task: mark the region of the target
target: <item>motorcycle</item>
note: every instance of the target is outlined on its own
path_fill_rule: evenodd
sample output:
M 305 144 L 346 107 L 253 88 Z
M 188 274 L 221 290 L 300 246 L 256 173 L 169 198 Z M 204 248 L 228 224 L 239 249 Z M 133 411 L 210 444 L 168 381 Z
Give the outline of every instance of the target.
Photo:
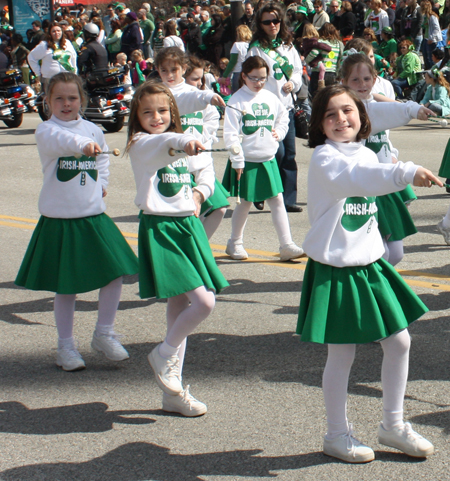
M 124 78 L 124 72 L 122 67 L 110 67 L 106 69 L 100 69 L 93 71 L 86 76 L 86 87 L 88 95 L 88 104 L 83 114 L 83 118 L 94 123 L 100 124 L 109 132 L 117 132 L 121 130 L 124 125 L 125 118 L 129 113 L 129 102 L 131 102 L 132 94 L 126 90 L 126 87 L 123 82 Z M 36 103 L 41 120 L 47 120 L 50 115 L 47 104 L 43 100 L 43 96 L 40 96 Z
M 33 89 L 28 85 L 21 83 L 22 79 L 22 74 L 20 70 L 13 68 L 4 70 L 0 70 L 0 120 L 4 122 L 8 127 L 13 128 L 19 127 L 22 123 L 23 119 L 23 114 L 34 107 L 36 95 Z

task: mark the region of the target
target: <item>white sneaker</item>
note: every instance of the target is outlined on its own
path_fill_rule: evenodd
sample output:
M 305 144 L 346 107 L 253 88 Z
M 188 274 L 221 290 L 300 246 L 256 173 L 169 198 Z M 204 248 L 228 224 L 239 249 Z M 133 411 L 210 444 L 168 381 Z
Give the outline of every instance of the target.
M 375 459 L 374 451 L 369 447 L 363 444 L 353 436 L 353 429 L 350 423 L 348 433 L 344 434 L 333 439 L 329 439 L 325 436 L 324 438 L 323 449 L 324 454 L 337 458 L 350 463 L 367 463 Z
M 232 259 L 237 260 L 243 260 L 248 258 L 248 254 L 245 250 L 242 243 L 234 243 L 230 238 L 227 243 L 226 251 L 225 251 Z
M 443 224 L 443 218 L 437 225 L 437 227 L 438 231 L 442 234 L 447 245 L 450 245 L 450 228 L 445 228 Z
M 408 422 L 401 426 L 396 426 L 390 430 L 385 430 L 381 422 L 378 429 L 378 441 L 382 444 L 399 450 L 412 457 L 426 457 L 434 453 L 434 448 L 433 444 L 413 430 L 411 424 Z
M 65 347 L 63 348 L 58 348 L 57 352 L 57 356 L 56 365 L 60 367 L 65 371 L 76 371 L 85 369 L 86 367 L 85 363 L 77 349 L 74 347 Z
M 287 261 L 293 259 L 299 258 L 305 256 L 303 249 L 298 246 L 294 243 L 290 244 L 288 244 L 282 247 L 280 247 L 280 260 L 283 261 Z
M 179 360 L 178 356 L 173 356 L 167 359 L 162 357 L 159 353 L 159 345 L 157 345 L 148 356 L 148 360 L 155 374 L 155 377 L 159 387 L 166 393 L 173 396 L 180 394 L 183 390 L 182 384 L 179 378 Z
M 175 412 L 187 417 L 194 417 L 204 415 L 207 411 L 207 406 L 193 397 L 189 392 L 189 385 L 188 387 L 179 394 L 175 396 L 163 393 L 163 405 L 162 409 L 167 412 Z
M 92 349 L 96 351 L 104 353 L 106 357 L 110 360 L 115 361 L 120 361 L 124 360 L 129 359 L 129 354 L 119 341 L 116 334 L 113 333 L 109 335 L 98 335 L 94 332 L 91 344 Z

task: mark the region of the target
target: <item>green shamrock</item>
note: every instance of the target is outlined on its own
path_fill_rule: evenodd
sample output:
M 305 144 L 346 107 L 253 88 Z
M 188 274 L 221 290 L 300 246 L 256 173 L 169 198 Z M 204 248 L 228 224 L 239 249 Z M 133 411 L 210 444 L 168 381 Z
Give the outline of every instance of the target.
M 201 135 L 203 132 L 203 114 L 200 110 L 199 112 L 193 113 L 188 114 L 181 116 L 181 125 L 184 132 L 190 128 L 190 133 L 193 133 L 195 127 Z
M 249 114 L 244 115 L 242 118 L 243 125 L 242 130 L 243 134 L 250 135 L 256 132 L 261 128 L 261 136 L 265 135 L 264 134 L 264 128 L 271 132 L 274 124 L 274 114 L 269 115 L 270 111 L 270 107 L 264 103 L 260 104 L 254 103 L 256 104 L 252 104 L 253 115 Z
M 371 135 L 366 141 L 365 146 L 375 153 L 378 154 L 384 147 L 385 151 L 385 155 L 387 155 L 387 152 L 391 150 L 388 142 L 386 133 L 383 131 L 377 134 Z
M 63 50 L 58 49 L 54 51 L 53 56 L 53 60 L 55 60 L 60 63 L 61 66 L 66 70 L 70 72 L 74 72 L 75 71 L 74 67 L 70 64 L 70 57 L 71 57 L 70 53 L 64 50 Z
M 187 196 L 187 186 L 191 186 L 191 176 L 188 169 L 187 159 L 183 158 L 159 170 L 157 174 L 159 179 L 158 188 L 159 192 L 165 197 L 172 197 L 179 193 L 182 188 L 185 187 L 185 192 Z
M 70 181 L 78 175 L 81 174 L 80 184 L 85 186 L 86 178 L 86 173 L 95 181 L 97 182 L 98 174 L 95 157 L 89 157 L 82 155 L 79 159 L 73 156 L 67 157 L 62 157 L 58 159 L 57 170 L 56 176 L 59 181 L 64 182 Z
M 344 213 L 341 220 L 341 223 L 344 229 L 350 232 L 353 232 L 359 229 L 363 226 L 370 220 L 367 232 L 370 232 L 373 221 L 371 218 L 373 217 L 377 218 L 377 209 L 375 201 L 375 197 L 349 197 L 346 201 L 343 207 Z

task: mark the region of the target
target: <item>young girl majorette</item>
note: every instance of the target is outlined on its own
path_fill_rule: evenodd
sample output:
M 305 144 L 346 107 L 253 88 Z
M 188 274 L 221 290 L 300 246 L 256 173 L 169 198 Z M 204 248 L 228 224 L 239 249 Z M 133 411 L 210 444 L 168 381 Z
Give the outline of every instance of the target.
M 182 127 L 185 132 L 193 133 L 196 135 L 203 135 L 201 141 L 208 149 L 212 148 L 214 142 L 218 142 L 217 133 L 219 126 L 220 115 L 216 107 L 209 104 L 204 110 L 187 116 L 181 116 Z M 228 201 L 229 193 L 225 190 L 216 177 L 214 192 L 202 205 L 200 216 L 208 238 L 210 239 L 219 226 L 226 212 L 228 206 L 230 205 Z M 186 84 L 202 90 L 205 88 L 204 83 L 204 61 L 194 56 L 190 56 L 186 71 L 184 75 Z M 208 162 L 212 165 L 213 159 L 210 153 L 203 153 L 189 159 L 191 172 L 197 172 L 204 162 Z M 203 118 L 203 124 L 201 127 L 196 125 L 189 125 L 193 118 L 198 125 L 199 118 Z M 204 160 L 202 156 L 208 156 Z
M 131 105 L 128 132 L 128 149 L 135 178 L 137 192 L 135 203 L 142 212 L 139 229 L 139 282 L 141 298 L 155 297 L 167 299 L 167 334 L 165 340 L 149 353 L 148 360 L 154 371 L 158 385 L 163 391 L 163 410 L 189 416 L 198 416 L 207 412 L 207 406 L 190 395 L 188 386 L 184 388 L 182 382 L 182 371 L 187 337 L 213 310 L 215 303 L 214 291 L 218 292 L 228 285 L 215 262 L 203 227 L 198 217 L 204 193 L 197 187 L 192 189 L 187 156 L 178 154 L 170 156 L 169 149 L 184 150 L 188 156 L 195 155 L 198 149 L 204 149 L 203 145 L 190 134 L 183 134 L 176 102 L 170 91 L 163 83 L 146 82 L 136 90 Z
M 289 119 L 286 108 L 274 94 L 263 88 L 270 72 L 267 63 L 260 56 L 249 57 L 242 65 L 241 78 L 241 87 L 229 100 L 224 122 L 224 141 L 227 148 L 238 144 L 242 135 L 242 148 L 239 154 L 231 154 L 223 178 L 223 185 L 233 196 L 242 198 L 241 203 L 236 205 L 232 218 L 232 229 L 231 236 L 227 243 L 226 252 L 232 259 L 240 260 L 247 259 L 248 255 L 243 246 L 243 234 L 249 211 L 253 202 L 267 201 L 271 211 L 272 220 L 280 243 L 280 260 L 285 261 L 304 256 L 303 250 L 294 243 L 291 235 L 288 216 L 283 202 L 281 178 L 275 156 L 279 145 L 288 131 Z
M 164 84 L 170 88 L 179 109 L 183 131 L 195 136 L 209 150 L 216 139 L 215 135 L 218 128 L 219 115 L 214 105 L 221 106 L 225 105 L 220 96 L 209 90 L 200 90 L 195 86 L 188 84 L 183 76 L 189 66 L 189 59 L 183 51 L 176 47 L 170 47 L 160 51 L 155 60 L 156 67 Z M 225 214 L 226 208 L 229 204 L 226 198 L 227 193 L 216 179 L 211 154 L 206 152 L 189 159 L 189 167 L 194 176 L 196 187 L 203 192 L 204 200 L 201 211 L 203 224 L 209 239 L 213 235 Z M 213 204 L 216 208 L 213 212 Z M 205 218 L 204 214 L 209 214 Z
M 378 211 L 378 227 L 382 235 L 386 253 L 383 256 L 393 267 L 402 260 L 404 254 L 403 245 L 404 238 L 417 232 L 416 228 L 404 200 L 411 201 L 417 199 L 410 186 L 400 192 L 395 192 L 381 196 L 377 196 L 376 200 Z M 347 56 L 341 65 L 340 74 L 343 84 L 353 89 L 366 106 L 375 102 L 372 94 L 373 88 L 377 78 L 377 74 L 372 62 L 364 53 L 354 53 Z M 380 163 L 395 163 L 398 159 L 398 151 L 393 147 L 389 137 L 389 130 L 383 131 L 373 134 L 363 141 L 366 147 L 375 152 Z M 378 122 L 382 123 L 384 116 L 377 112 Z M 381 103 L 378 110 L 383 108 L 388 103 Z M 398 126 L 402 125 L 404 119 L 400 117 Z M 404 105 L 403 110 L 409 108 Z M 369 121 L 371 118 L 369 109 Z
M 315 148 L 310 164 L 308 176 L 308 212 L 311 226 L 303 245 L 309 258 L 303 282 L 297 330 L 304 342 L 328 343 L 328 357 L 323 376 L 323 390 L 327 415 L 328 429 L 324 439 L 323 450 L 325 454 L 352 463 L 362 463 L 374 460 L 374 451 L 356 439 L 352 426 L 347 419 L 347 393 L 349 374 L 354 360 L 356 345 L 381 340 L 383 358 L 381 378 L 383 393 L 383 417 L 378 429 L 378 441 L 382 444 L 398 449 L 411 456 L 424 457 L 434 453 L 433 445 L 413 430 L 410 424 L 403 421 L 403 404 L 408 372 L 410 340 L 407 326 L 426 312 L 427 308 L 408 286 L 391 265 L 382 258 L 384 247 L 377 225 L 375 196 L 401 190 L 409 183 L 419 186 L 430 187 L 432 182 L 443 185 L 431 172 L 410 162 L 391 164 L 379 163 L 376 155 L 360 142 L 373 131 L 364 105 L 352 90 L 342 85 L 333 85 L 318 92 L 314 100 L 310 127 L 309 146 Z M 416 111 L 419 118 L 425 119 L 430 111 L 422 108 Z M 394 102 L 389 104 L 391 116 L 399 104 Z
M 106 208 L 103 198 L 106 194 L 109 174 L 109 156 L 101 152 L 109 151 L 102 132 L 96 125 L 81 118 L 80 111 L 87 101 L 80 78 L 73 73 L 64 72 L 52 77 L 48 83 L 46 100 L 53 115 L 49 120 L 39 125 L 36 131 L 36 140 L 44 176 L 39 202 L 40 218 L 29 245 L 15 282 L 19 285 L 34 290 L 46 290 L 55 292 L 54 313 L 59 338 L 56 364 L 66 371 L 85 369 L 85 364 L 76 347 L 73 330 L 76 294 L 100 289 L 99 298 L 98 319 L 91 346 L 95 350 L 103 352 L 109 360 L 119 361 L 128 359 L 129 355 L 117 339 L 113 327 L 122 289 L 122 276 L 135 274 L 138 270 L 137 258 L 116 226 L 104 212 Z

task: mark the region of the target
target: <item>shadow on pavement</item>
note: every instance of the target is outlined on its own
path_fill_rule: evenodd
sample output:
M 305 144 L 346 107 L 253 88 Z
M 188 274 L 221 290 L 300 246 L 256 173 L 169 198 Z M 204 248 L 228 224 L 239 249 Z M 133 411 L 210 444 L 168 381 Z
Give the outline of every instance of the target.
M 100 402 L 36 409 L 29 409 L 23 404 L 19 402 L 2 402 L 0 406 L 0 432 L 33 435 L 48 435 L 78 433 L 96 433 L 110 431 L 113 427 L 113 423 L 130 424 L 152 424 L 157 421 L 149 418 L 136 417 L 130 418 L 126 416 L 134 416 L 149 415 L 152 411 L 108 411 L 108 405 Z

